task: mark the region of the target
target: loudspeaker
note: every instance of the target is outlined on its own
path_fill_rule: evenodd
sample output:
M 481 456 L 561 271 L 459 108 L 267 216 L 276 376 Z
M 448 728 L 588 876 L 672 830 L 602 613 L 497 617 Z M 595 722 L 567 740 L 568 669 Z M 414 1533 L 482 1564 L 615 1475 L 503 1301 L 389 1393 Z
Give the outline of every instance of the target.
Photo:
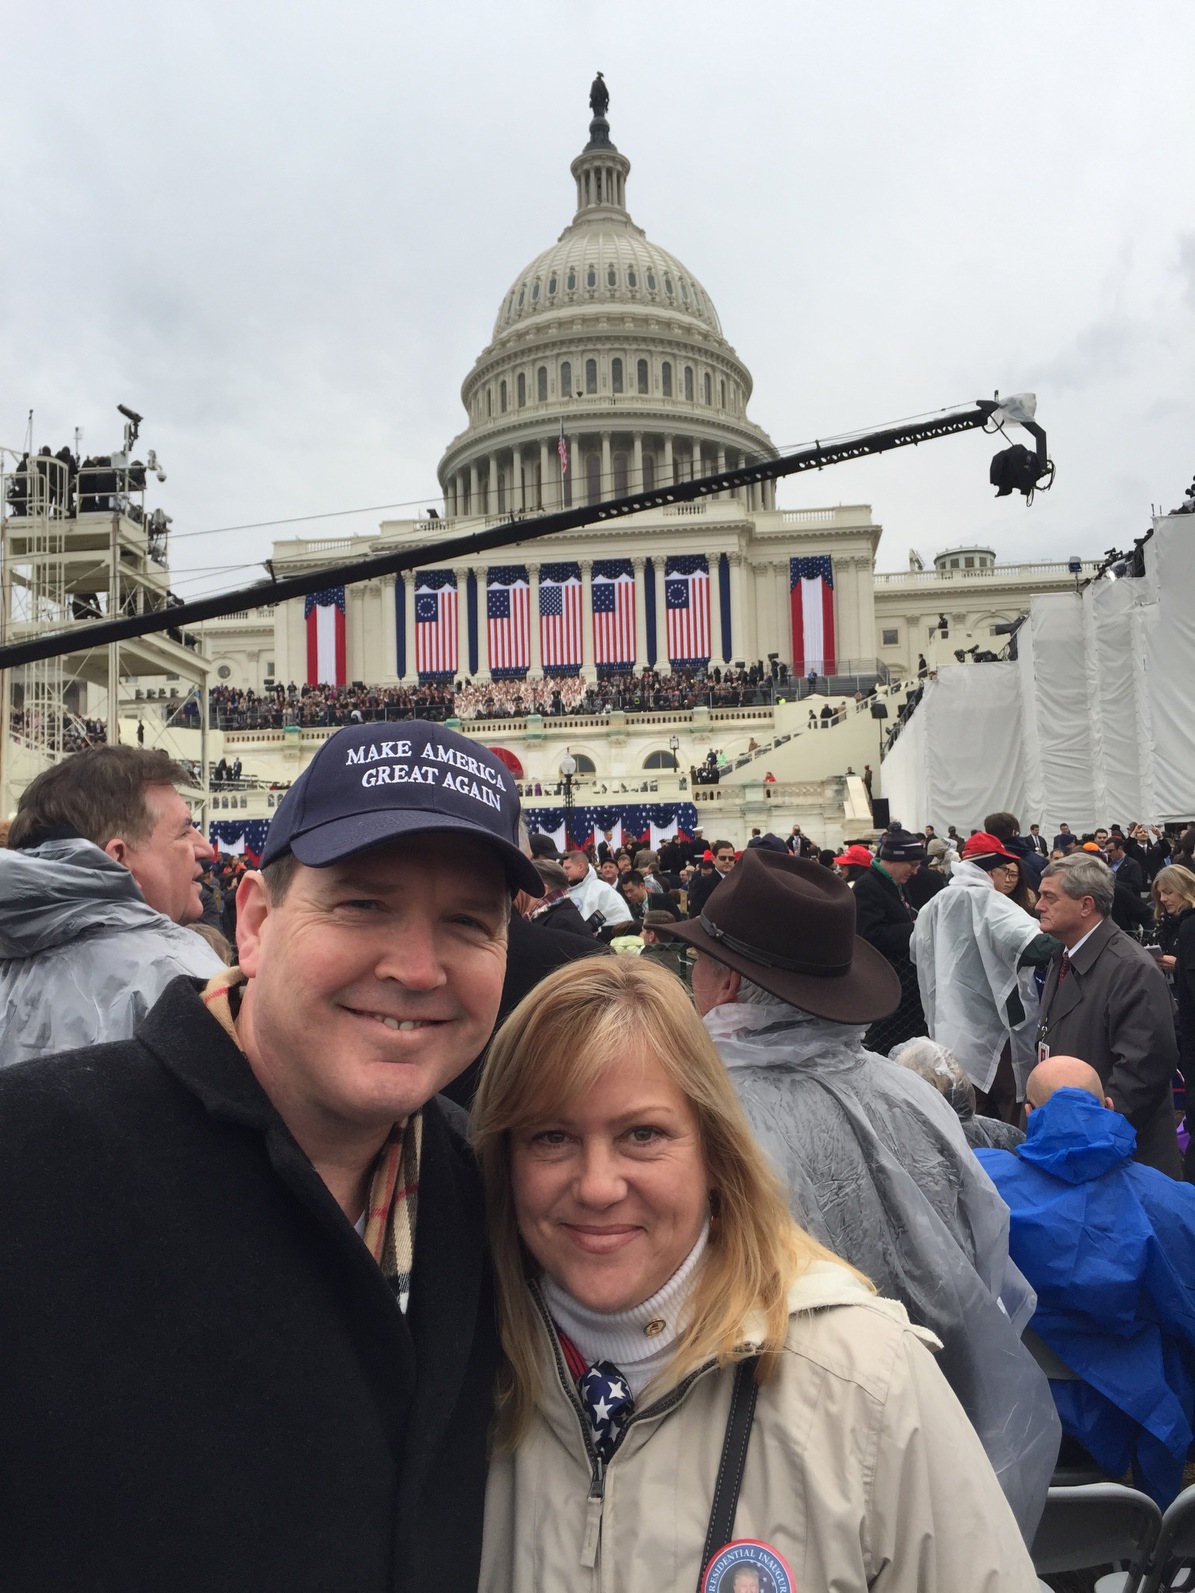
M 884 798 L 873 798 L 872 803 L 872 816 L 874 829 L 886 830 L 890 822 L 890 809 L 889 800 Z
M 886 720 L 889 716 L 888 707 L 886 703 L 878 701 L 873 701 L 870 706 L 870 713 L 872 718 L 876 720 Z

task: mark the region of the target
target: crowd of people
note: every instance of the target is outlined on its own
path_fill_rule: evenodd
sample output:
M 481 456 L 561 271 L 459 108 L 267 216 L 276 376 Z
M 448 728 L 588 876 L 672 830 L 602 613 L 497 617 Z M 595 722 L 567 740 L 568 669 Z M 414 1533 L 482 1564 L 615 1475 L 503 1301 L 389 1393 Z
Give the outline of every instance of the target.
M 281 728 L 289 726 L 333 726 L 421 718 L 442 723 L 455 713 L 452 687 L 433 682 L 410 687 L 304 685 L 291 683 L 258 692 L 253 689 L 219 685 L 209 689 L 210 724 L 222 730 Z M 192 699 L 184 706 L 183 717 L 187 724 L 198 723 L 199 705 Z
M 1176 1494 L 1195 1433 L 1195 1188 L 1182 1177 L 1180 1060 L 1195 1054 L 1195 830 L 1180 837 L 1134 825 L 1052 838 L 997 811 L 971 831 L 891 828 L 821 851 L 799 826 L 734 843 L 681 833 L 653 847 L 615 831 L 557 842 L 523 827 L 511 772 L 486 749 L 427 718 L 399 734 L 363 715 L 328 738 L 277 807 L 257 866 L 211 852 L 180 794 L 190 772 L 146 747 L 92 747 L 44 772 L 25 790 L 0 852 L 0 1179 L 10 1213 L 0 1294 L 0 1473 L 10 1505 L 0 1583 L 34 1590 L 93 1585 L 389 1589 L 396 1580 L 507 1593 L 600 1577 L 628 1593 L 671 1587 L 778 1593 L 798 1585 L 905 1593 L 1036 1589 L 1030 1546 L 1057 1463 L 1132 1480 L 1163 1505 Z M 1121 891 L 1144 911 L 1128 930 L 1113 917 Z
M 95 717 L 66 713 L 57 714 L 53 719 L 47 719 L 43 710 L 14 706 L 11 711 L 10 731 L 13 736 L 22 738 L 51 739 L 66 753 L 73 753 L 89 746 L 104 744 L 107 738 L 105 722 Z

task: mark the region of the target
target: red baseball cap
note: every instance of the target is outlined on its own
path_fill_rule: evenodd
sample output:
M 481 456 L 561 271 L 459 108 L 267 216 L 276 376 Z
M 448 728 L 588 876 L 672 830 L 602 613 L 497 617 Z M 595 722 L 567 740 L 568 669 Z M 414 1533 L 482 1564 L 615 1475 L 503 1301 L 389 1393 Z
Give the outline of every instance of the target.
M 997 856 L 1019 863 L 1020 859 L 1014 854 L 1007 850 L 1001 841 L 991 833 L 977 832 L 969 837 L 965 844 L 961 855 L 963 860 L 975 860 L 982 857 Z
M 864 846 L 856 844 L 849 846 L 843 854 L 834 858 L 834 862 L 839 865 L 852 865 L 862 867 L 869 867 L 873 860 L 873 854 Z

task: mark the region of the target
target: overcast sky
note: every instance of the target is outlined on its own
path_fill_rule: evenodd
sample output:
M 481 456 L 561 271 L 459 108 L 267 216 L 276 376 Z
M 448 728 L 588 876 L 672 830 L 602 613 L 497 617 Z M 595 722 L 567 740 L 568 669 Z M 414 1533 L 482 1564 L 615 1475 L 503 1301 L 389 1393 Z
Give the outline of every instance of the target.
M 512 279 L 572 218 L 570 165 L 587 138 L 589 81 L 606 72 L 613 140 L 633 161 L 627 199 L 633 218 L 703 282 L 756 385 L 749 412 L 781 448 L 1004 392 L 1034 389 L 1058 471 L 1057 486 L 1033 504 L 991 498 L 988 439 L 974 434 L 789 481 L 782 506 L 869 502 L 882 526 L 881 568 L 968 541 L 988 542 L 1007 560 L 1092 556 L 1144 532 L 1153 504 L 1176 508 L 1195 471 L 1195 217 L 1193 206 L 1195 7 L 1190 0 L 1013 0 L 985 7 L 948 0 L 659 4 L 659 0 L 506 0 L 505 4 L 189 0 L 188 5 L 7 0 L 0 128 L 6 199 L 0 242 L 0 445 L 22 448 L 32 408 L 34 444 L 59 448 L 81 426 L 85 454 L 120 445 L 119 401 L 140 411 L 170 479 L 152 499 L 173 516 L 175 588 L 186 596 L 251 580 L 275 537 L 370 531 L 378 511 L 300 525 L 199 536 L 220 527 L 436 499 L 436 462 L 465 419 L 458 392 Z

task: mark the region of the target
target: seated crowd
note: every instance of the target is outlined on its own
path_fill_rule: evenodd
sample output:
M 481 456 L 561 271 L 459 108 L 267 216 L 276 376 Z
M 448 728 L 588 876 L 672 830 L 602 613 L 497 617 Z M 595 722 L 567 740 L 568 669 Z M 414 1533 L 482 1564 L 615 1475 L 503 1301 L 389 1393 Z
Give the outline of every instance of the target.
M 12 1211 L 0 1301 L 7 1384 L 0 1462 L 11 1527 L 0 1539 L 0 1584 L 390 1588 L 397 1580 L 508 1593 L 599 1581 L 623 1589 L 1024 1590 L 1038 1587 L 1028 1551 L 1059 1456 L 1172 1498 L 1195 1435 L 1195 1189 L 1183 1180 L 1176 1091 L 1194 980 L 1195 873 L 1182 840 L 1128 825 L 1050 848 L 1002 811 L 967 833 L 891 828 L 822 850 L 800 829 L 728 839 L 527 835 L 509 771 L 484 748 L 429 720 L 407 744 L 364 712 L 322 746 L 275 810 L 258 869 L 213 854 L 186 816 L 186 770 L 144 747 L 90 748 L 27 787 L 0 858 L 1 1061 L 0 1104 L 0 1167 Z M 1116 896 L 1149 891 L 1152 923 L 1120 927 Z M 1171 922 L 1167 952 L 1142 943 Z

